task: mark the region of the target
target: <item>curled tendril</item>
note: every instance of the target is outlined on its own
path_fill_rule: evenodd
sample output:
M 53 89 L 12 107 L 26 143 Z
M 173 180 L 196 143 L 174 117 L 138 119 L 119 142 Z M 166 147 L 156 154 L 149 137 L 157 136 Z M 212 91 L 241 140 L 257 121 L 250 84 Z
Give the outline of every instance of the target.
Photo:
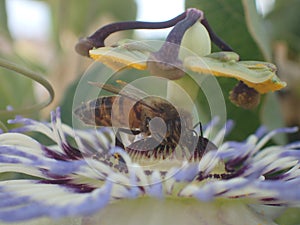
M 0 116 L 2 116 L 11 115 L 9 116 L 27 114 L 37 111 L 38 111 L 49 105 L 53 100 L 54 98 L 54 91 L 51 84 L 40 74 L 22 67 L 4 59 L 0 58 L 0 66 L 9 70 L 17 72 L 17 73 L 33 80 L 37 82 L 43 86 L 48 92 L 50 97 L 46 100 L 40 103 L 35 104 L 21 109 L 5 110 L 0 110 Z M 5 125 L 3 128 L 5 129 Z

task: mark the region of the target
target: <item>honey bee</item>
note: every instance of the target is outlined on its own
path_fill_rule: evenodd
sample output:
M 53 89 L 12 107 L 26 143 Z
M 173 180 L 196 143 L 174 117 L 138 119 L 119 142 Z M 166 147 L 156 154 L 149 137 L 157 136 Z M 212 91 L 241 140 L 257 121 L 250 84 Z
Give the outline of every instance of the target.
M 181 154 L 192 160 L 200 159 L 205 152 L 217 148 L 213 143 L 203 136 L 201 127 L 200 137 L 195 131 L 192 124 L 192 117 L 190 113 L 182 109 L 177 110 L 170 102 L 157 96 L 148 96 L 146 93 L 135 87 L 122 81 L 118 80 L 119 87 L 109 84 L 90 82 L 93 85 L 115 94 L 111 96 L 102 96 L 92 100 L 82 103 L 79 107 L 75 109 L 74 114 L 84 123 L 88 125 L 112 127 L 118 128 L 116 139 L 116 145 L 123 148 L 130 154 L 159 158 L 158 157 L 166 158 L 174 153 L 176 147 L 179 146 L 186 151 Z M 132 143 L 125 147 L 120 139 L 119 131 L 136 135 L 141 134 L 143 138 Z

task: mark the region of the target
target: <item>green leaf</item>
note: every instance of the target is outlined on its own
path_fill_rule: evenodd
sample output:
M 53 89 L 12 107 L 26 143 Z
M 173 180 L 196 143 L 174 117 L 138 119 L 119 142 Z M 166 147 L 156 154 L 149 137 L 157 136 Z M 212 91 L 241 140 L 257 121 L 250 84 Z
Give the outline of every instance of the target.
M 72 98 L 73 100 L 74 96 L 79 80 L 80 79 L 78 79 L 68 86 L 67 91 L 66 89 L 64 97 L 59 105 L 60 105 L 61 111 L 61 117 L 64 123 L 71 126 L 72 124 L 72 116 L 73 112 L 72 111 L 73 103 Z
M 298 208 L 290 208 L 286 210 L 280 217 L 276 219 L 276 222 L 281 225 L 299 225 L 300 217 L 300 209 Z
M 300 31 L 299 27 L 300 19 L 299 15 L 300 1 L 298 0 L 288 0 L 290 1 L 282 0 L 276 0 L 275 6 L 273 10 L 266 18 L 266 24 L 269 26 L 266 26 L 267 32 L 271 34 L 273 41 L 280 40 L 285 40 L 291 49 L 297 54 L 299 54 L 300 48 Z
M 263 54 L 265 59 L 268 61 L 271 61 L 272 54 L 270 34 L 269 32 L 266 32 L 263 19 L 261 15 L 258 14 L 254 0 L 243 0 L 242 3 L 243 3 L 246 21 L 249 31 L 252 36 Z
M 8 27 L 7 15 L 6 8 L 6 0 L 0 0 L 0 32 L 1 36 L 3 35 L 8 38 L 11 39 L 11 37 Z
M 276 94 L 274 93 L 269 93 L 268 95 L 267 93 L 261 112 L 261 120 L 264 125 L 270 130 L 272 130 L 277 128 L 284 127 L 284 122 L 281 111 L 278 99 Z M 279 144 L 283 145 L 287 143 L 287 138 L 285 134 L 278 134 L 273 138 L 276 143 Z

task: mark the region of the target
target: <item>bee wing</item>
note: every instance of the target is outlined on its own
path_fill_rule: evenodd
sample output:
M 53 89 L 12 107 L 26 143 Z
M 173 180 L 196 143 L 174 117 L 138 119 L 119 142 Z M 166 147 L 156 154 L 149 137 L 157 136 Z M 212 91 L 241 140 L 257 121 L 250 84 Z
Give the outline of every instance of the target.
M 119 84 L 119 87 L 111 84 L 106 84 L 98 82 L 90 82 L 88 83 L 92 85 L 98 87 L 115 94 L 125 96 L 134 100 L 139 101 L 140 99 L 145 98 L 148 96 L 146 93 L 141 90 L 137 88 L 132 85 L 120 80 L 115 81 Z
M 110 92 L 125 97 L 123 98 L 128 98 L 136 102 L 145 106 L 154 111 L 158 111 L 156 107 L 154 106 L 152 102 L 155 98 L 156 97 L 150 98 L 149 99 L 149 95 L 141 90 L 137 88 L 132 85 L 120 80 L 115 81 L 120 85 L 120 87 L 109 84 L 105 84 L 98 82 L 90 82 L 88 83 L 92 85 L 103 89 Z
M 141 157 L 144 156 L 149 157 L 153 155 L 156 151 L 156 150 L 164 147 L 164 145 L 160 145 L 162 144 L 154 138 L 152 137 L 146 137 L 146 138 L 133 142 L 133 143 L 126 147 L 126 150 L 130 155 L 131 153 L 137 155 L 138 153 Z
M 153 150 L 160 145 L 160 142 L 155 139 L 156 138 L 151 137 L 147 137 L 140 140 L 134 142 L 128 146 L 127 145 L 127 150 L 132 151 L 138 151 L 142 153 L 142 152 L 151 151 Z
M 150 95 L 148 95 L 148 94 L 132 85 L 120 80 L 115 81 L 123 88 L 124 88 L 125 93 L 127 93 L 131 95 L 134 95 L 140 98 L 145 98 Z

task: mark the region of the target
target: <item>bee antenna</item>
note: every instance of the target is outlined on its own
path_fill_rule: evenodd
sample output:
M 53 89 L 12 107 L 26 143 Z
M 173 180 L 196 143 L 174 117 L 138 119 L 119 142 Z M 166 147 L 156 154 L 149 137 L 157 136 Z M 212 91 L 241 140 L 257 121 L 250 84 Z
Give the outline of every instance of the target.
M 203 132 L 202 123 L 200 121 L 194 125 L 193 129 L 195 129 L 199 124 L 200 128 L 200 136 L 203 137 Z
M 196 128 L 200 123 L 201 122 L 197 122 L 193 127 L 193 129 L 197 129 Z
M 203 136 L 203 131 L 202 124 L 203 123 L 199 122 L 200 128 L 200 134 L 202 138 Z

